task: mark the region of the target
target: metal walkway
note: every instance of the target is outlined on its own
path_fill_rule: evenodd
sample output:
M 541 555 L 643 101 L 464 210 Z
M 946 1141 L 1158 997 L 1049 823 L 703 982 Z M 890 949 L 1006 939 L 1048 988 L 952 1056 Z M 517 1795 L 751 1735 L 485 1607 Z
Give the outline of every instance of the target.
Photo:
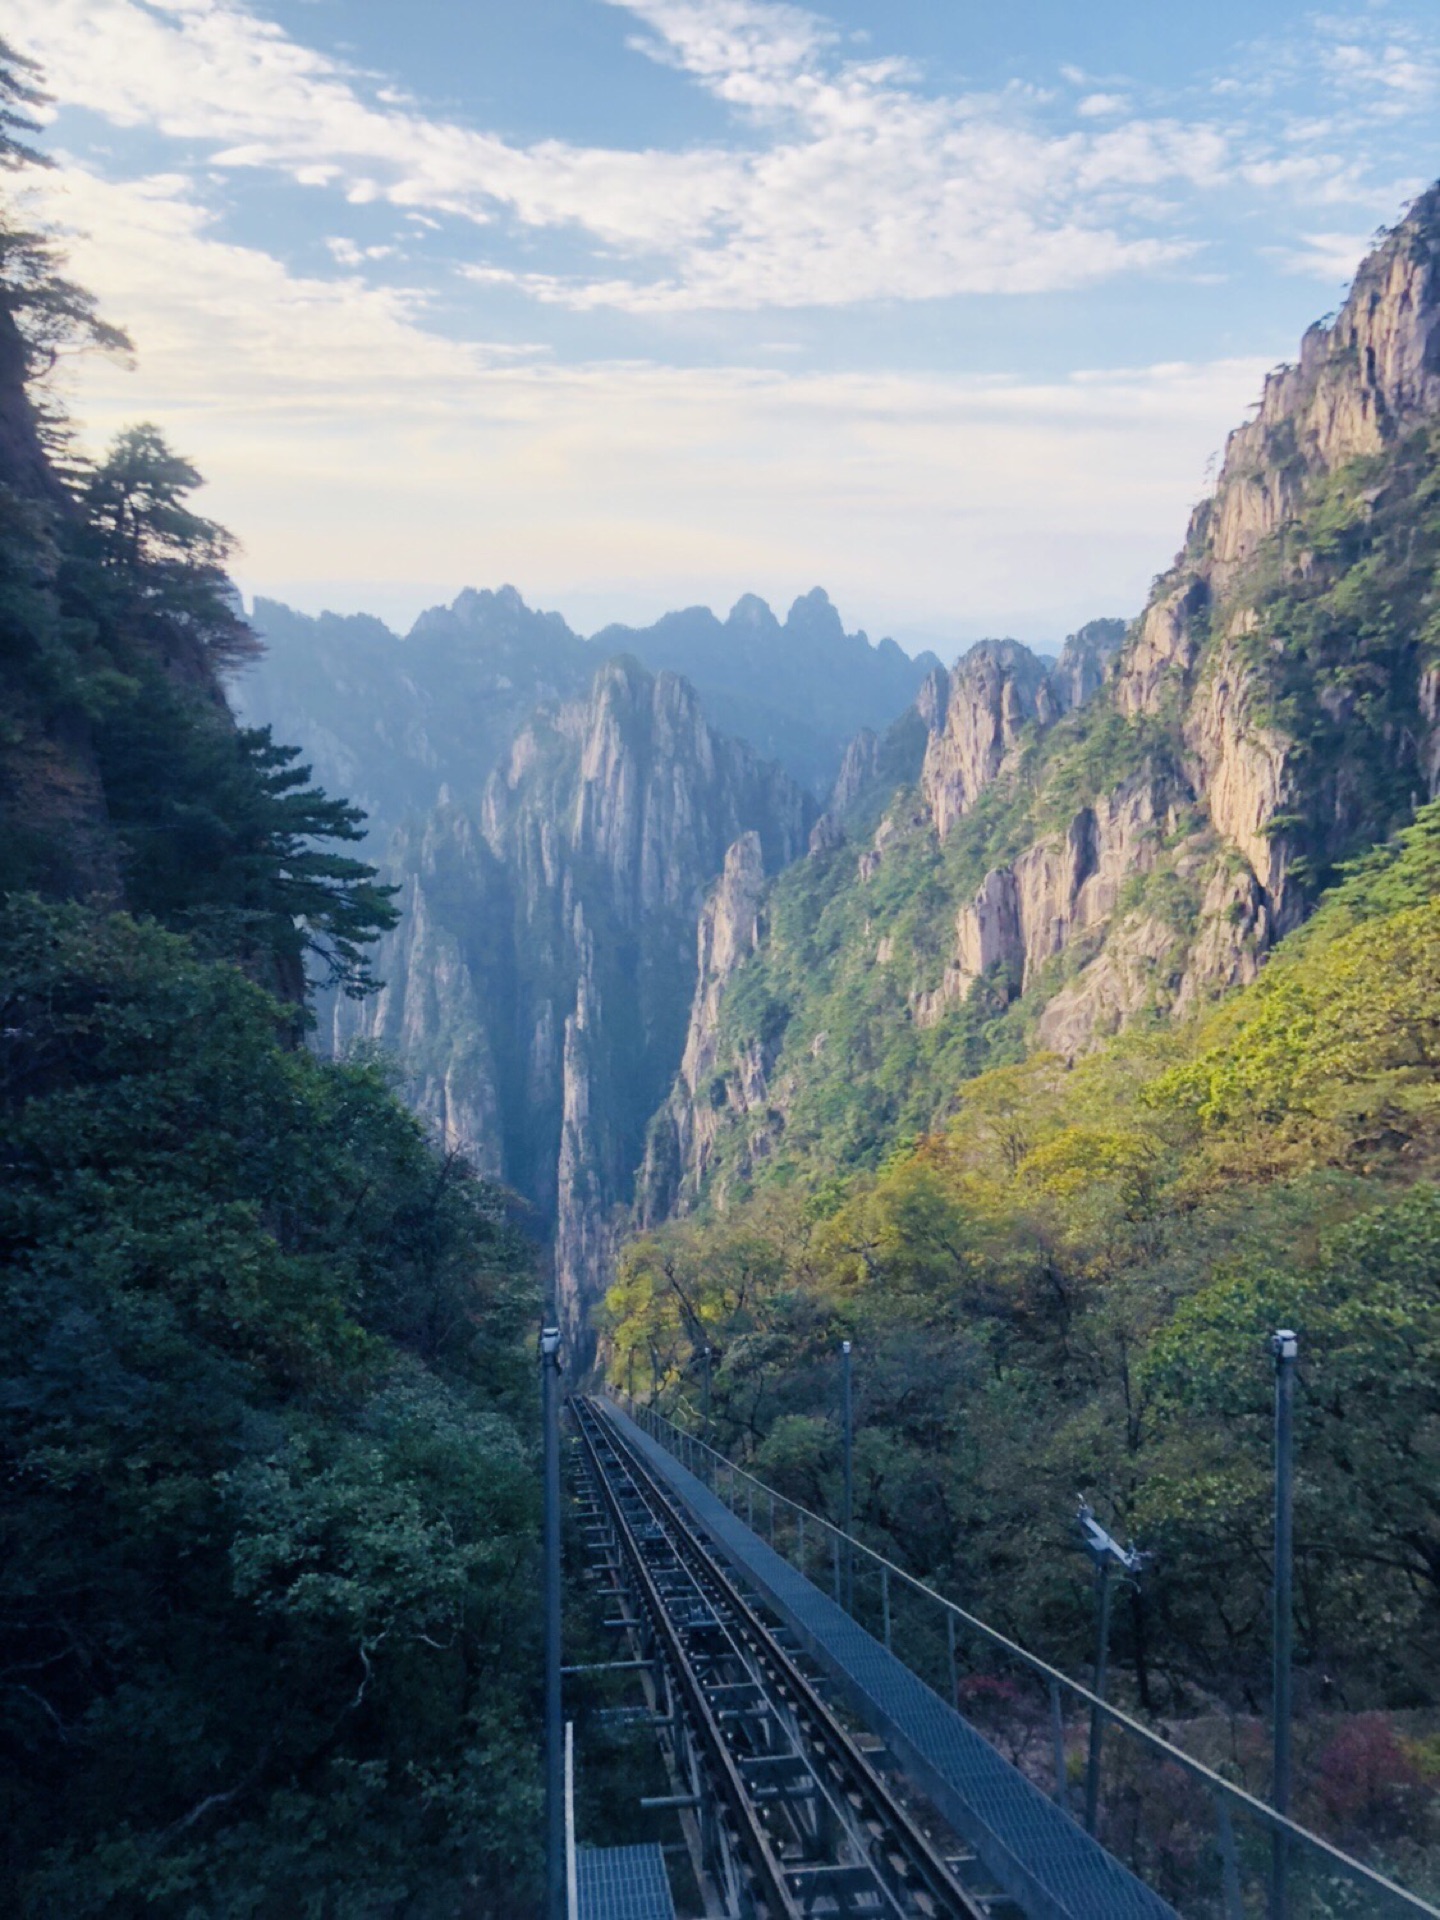
M 581 1847 L 576 1850 L 576 1920 L 676 1920 L 662 1849 L 654 1844 L 603 1848 Z
M 887 1649 L 744 1524 L 704 1484 L 611 1402 L 590 1403 L 682 1501 L 732 1566 L 759 1590 L 947 1821 L 971 1845 L 990 1874 L 1033 1920 L 1175 1920 L 1173 1909 L 1121 1865 Z

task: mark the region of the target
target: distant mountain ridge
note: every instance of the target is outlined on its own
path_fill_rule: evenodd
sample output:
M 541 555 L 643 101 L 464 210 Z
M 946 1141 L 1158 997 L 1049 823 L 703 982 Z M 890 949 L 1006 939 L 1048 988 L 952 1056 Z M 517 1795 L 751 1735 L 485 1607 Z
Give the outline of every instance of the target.
M 890 638 L 872 644 L 863 631 L 848 634 L 826 593 L 817 588 L 795 600 L 783 624 L 759 596 L 743 595 L 723 622 L 704 606 L 668 614 L 645 629 L 613 625 L 599 631 L 590 644 L 608 653 L 632 653 L 651 669 L 678 672 L 695 686 L 713 723 L 784 765 L 791 776 L 820 796 L 832 783 L 846 743 L 863 728 L 897 716 L 913 700 L 926 675 L 942 665 L 933 652 L 911 657 Z
M 303 615 L 275 600 L 256 599 L 252 618 L 267 654 L 235 687 L 236 704 L 249 724 L 273 724 L 281 737 L 300 744 L 323 786 L 350 794 L 372 817 L 372 841 L 382 845 L 402 819 L 437 805 L 443 787 L 454 797 L 476 796 L 533 709 L 579 696 L 605 658 L 630 654 L 649 670 L 676 672 L 693 684 L 709 721 L 778 764 L 819 798 L 830 788 L 848 739 L 863 727 L 881 728 L 906 708 L 938 661 L 931 653 L 912 659 L 891 639 L 872 644 L 863 632 L 848 633 L 825 592 L 818 588 L 796 600 L 782 623 L 759 597 L 746 594 L 723 621 L 703 606 L 668 614 L 647 628 L 609 626 L 587 641 L 558 614 L 531 609 L 514 587 L 465 589 L 450 606 L 426 610 L 403 639 L 370 615 Z

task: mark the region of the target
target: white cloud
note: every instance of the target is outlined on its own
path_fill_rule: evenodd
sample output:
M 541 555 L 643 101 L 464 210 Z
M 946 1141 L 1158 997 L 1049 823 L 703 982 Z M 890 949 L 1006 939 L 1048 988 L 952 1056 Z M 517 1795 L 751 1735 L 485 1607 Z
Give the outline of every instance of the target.
M 1301 235 L 1299 246 L 1279 251 L 1278 256 L 1286 271 L 1322 281 L 1333 287 L 1348 283 L 1370 246 L 1370 237 L 1363 234 L 1339 232 L 1314 232 Z
M 1076 112 L 1083 118 L 1109 117 L 1127 110 L 1130 104 L 1127 96 L 1113 93 L 1094 93 L 1084 97 L 1077 103 Z
M 1397 115 L 1407 114 L 1433 100 L 1440 91 L 1440 68 L 1431 49 L 1389 40 L 1379 45 L 1343 37 L 1322 50 L 1322 63 L 1329 77 L 1341 91 L 1370 97 L 1379 112 Z
M 138 417 L 155 418 L 214 481 L 205 504 L 243 538 L 243 582 L 315 603 L 348 581 L 353 604 L 385 605 L 507 579 L 576 617 L 650 613 L 675 600 L 727 602 L 752 587 L 779 601 L 823 580 L 848 614 L 873 628 L 1031 623 L 1032 637 L 1053 636 L 1094 611 L 1133 608 L 1178 541 L 1207 456 L 1259 386 L 1261 361 L 1164 366 L 1038 382 L 919 375 L 807 373 L 773 365 L 690 371 L 643 363 L 559 366 L 438 338 L 405 294 L 290 274 L 264 252 L 227 243 L 174 176 L 119 186 L 72 168 L 41 183 L 44 194 L 78 228 L 73 269 L 136 336 L 136 371 L 87 358 L 73 373 L 79 412 L 95 439 Z
M 426 115 L 390 86 L 367 95 L 363 80 L 232 0 L 11 0 L 9 31 L 43 60 L 57 96 L 117 122 L 208 145 L 212 166 L 265 168 L 356 205 L 388 204 L 415 217 L 457 216 L 483 228 L 546 230 L 571 237 L 573 258 L 562 270 L 520 271 L 488 248 L 475 267 L 545 303 L 641 312 L 850 304 L 854 301 L 1053 291 L 1183 263 L 1197 244 L 1179 234 L 1163 197 L 1169 189 L 1203 193 L 1234 181 L 1315 191 L 1337 164 L 1321 154 L 1290 161 L 1263 138 L 1226 123 L 1129 114 L 1121 94 L 1090 93 L 1065 115 L 1036 90 L 1017 86 L 997 95 L 931 93 L 903 61 L 857 56 L 818 13 L 765 0 L 604 0 L 635 19 L 640 50 L 678 69 L 751 124 L 750 139 L 663 151 L 581 147 L 556 138 L 520 147 L 495 135 Z M 1380 59 L 1387 97 L 1404 95 L 1403 62 Z M 1331 52 L 1344 66 L 1349 43 Z

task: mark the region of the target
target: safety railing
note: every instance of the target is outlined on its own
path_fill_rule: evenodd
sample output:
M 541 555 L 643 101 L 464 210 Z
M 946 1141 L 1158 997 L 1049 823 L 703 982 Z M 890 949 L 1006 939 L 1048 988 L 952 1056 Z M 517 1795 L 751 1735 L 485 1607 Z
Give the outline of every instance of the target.
M 641 1426 L 800 1572 L 820 1586 L 969 1722 L 1188 1920 L 1372 1920 L 1389 1914 L 1440 1918 L 1440 1907 L 1270 1807 L 1247 1790 L 814 1512 L 784 1496 L 654 1409 L 618 1399 Z

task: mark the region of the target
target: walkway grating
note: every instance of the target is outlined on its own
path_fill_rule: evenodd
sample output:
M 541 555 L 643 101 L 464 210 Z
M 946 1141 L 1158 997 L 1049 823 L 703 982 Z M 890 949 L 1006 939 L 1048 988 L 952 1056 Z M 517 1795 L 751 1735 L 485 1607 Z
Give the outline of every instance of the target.
M 1176 1920 L 1173 1909 L 1118 1862 L 895 1656 L 739 1519 L 707 1486 L 608 1400 L 602 1410 L 682 1499 L 729 1562 L 763 1594 L 828 1674 L 951 1826 L 971 1845 L 990 1874 L 1033 1920 Z
M 604 1848 L 580 1847 L 575 1851 L 577 1920 L 676 1920 L 662 1847 L 652 1844 Z

